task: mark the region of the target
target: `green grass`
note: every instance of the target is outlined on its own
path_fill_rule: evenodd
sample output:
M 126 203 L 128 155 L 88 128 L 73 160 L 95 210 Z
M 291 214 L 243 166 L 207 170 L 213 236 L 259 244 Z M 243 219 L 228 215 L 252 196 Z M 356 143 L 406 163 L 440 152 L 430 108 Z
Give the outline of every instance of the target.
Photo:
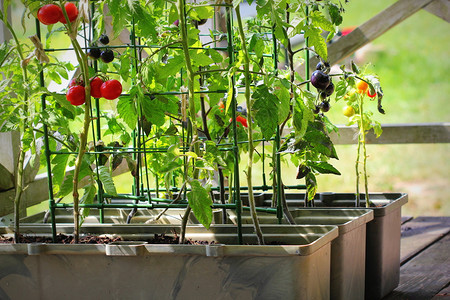
M 402 123 L 449 122 L 450 112 L 446 99 L 450 93 L 447 74 L 450 69 L 450 63 L 447 57 L 450 47 L 449 24 L 424 10 L 418 12 L 371 43 L 363 62 L 371 62 L 371 69 L 380 77 L 385 95 L 383 107 L 386 111 L 386 116 L 376 113 L 382 123 Z M 403 209 L 403 215 L 450 215 L 450 204 L 446 197 L 450 192 L 449 178 L 450 144 L 412 144 L 408 145 L 369 145 L 369 190 L 373 192 L 408 192 L 410 201 Z M 356 145 L 336 146 L 340 160 L 332 162 L 341 172 L 342 176 L 326 175 L 319 176 L 319 191 L 353 192 L 355 188 L 354 162 L 356 151 Z M 372 1 L 352 0 L 347 6 L 343 26 L 358 26 L 396 1 Z M 341 112 L 344 102 L 332 103 L 332 108 L 328 115 L 335 124 L 346 124 L 346 119 Z M 115 178 L 118 191 L 129 192 L 131 183 L 130 176 L 123 175 Z M 295 168 L 285 166 L 282 171 L 285 184 L 295 184 L 299 183 L 295 178 Z M 260 180 L 261 169 L 255 169 L 256 181 Z M 244 175 L 241 175 L 243 184 L 245 184 Z M 371 107 L 376 110 L 375 104 Z

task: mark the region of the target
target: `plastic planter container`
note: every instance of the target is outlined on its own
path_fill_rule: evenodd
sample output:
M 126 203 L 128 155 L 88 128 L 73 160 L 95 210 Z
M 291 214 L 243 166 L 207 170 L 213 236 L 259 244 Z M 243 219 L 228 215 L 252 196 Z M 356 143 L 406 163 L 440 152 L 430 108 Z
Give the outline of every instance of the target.
M 408 202 L 408 195 L 404 193 L 374 193 L 370 195 L 370 199 L 374 206 L 369 208 L 374 211 L 374 219 L 367 224 L 366 235 L 366 254 L 365 299 L 380 299 L 388 294 L 398 286 L 400 277 L 400 249 L 401 227 L 401 207 Z M 351 193 L 321 193 L 316 196 L 315 203 L 317 207 L 326 207 L 336 209 L 354 207 L 355 203 L 355 195 Z M 287 202 L 290 207 L 295 207 L 304 206 L 304 194 L 300 193 L 296 194 L 286 194 Z M 271 195 L 266 193 L 265 198 L 262 202 L 262 206 L 270 206 L 271 200 Z M 364 195 L 361 195 L 361 208 L 365 208 Z
M 236 245 L 236 226 L 212 226 L 209 231 L 200 226 L 189 226 L 187 237 L 195 240 L 214 241 L 219 244 L 206 245 L 150 244 L 132 242 L 106 245 L 21 244 L 0 244 L 0 262 L 2 266 L 2 277 L 0 281 L 0 298 L 31 299 L 38 296 L 43 299 L 99 299 L 103 298 L 124 299 L 140 299 L 144 298 L 159 299 L 329 299 L 330 262 L 331 242 L 339 234 L 336 226 L 262 226 L 266 242 L 275 241 L 284 245 Z M 179 232 L 179 226 L 141 225 L 104 225 L 100 226 L 83 226 L 81 231 L 95 234 L 116 232 L 126 238 L 132 237 L 144 240 L 157 234 L 171 235 Z M 243 236 L 245 243 L 253 243 L 255 239 L 252 226 L 243 226 Z M 43 225 L 33 228 L 39 231 L 49 230 L 49 226 Z M 64 232 L 71 228 L 58 226 L 58 231 Z M 24 226 L 23 233 L 32 230 L 32 226 Z
M 366 235 L 366 223 L 373 219 L 373 211 L 368 209 L 327 209 L 323 208 L 311 209 L 299 209 L 291 211 L 297 225 L 334 225 L 338 226 L 339 232 L 339 236 L 332 241 L 331 250 L 331 280 L 330 285 L 331 295 L 331 299 L 359 300 L 364 298 L 365 286 L 365 269 L 366 247 L 365 239 Z M 263 213 L 258 213 L 259 221 L 264 224 L 270 223 L 275 224 L 277 221 L 275 214 Z M 247 212 L 242 218 L 243 224 L 253 222 Z M 236 222 L 235 216 L 231 216 L 232 221 Z

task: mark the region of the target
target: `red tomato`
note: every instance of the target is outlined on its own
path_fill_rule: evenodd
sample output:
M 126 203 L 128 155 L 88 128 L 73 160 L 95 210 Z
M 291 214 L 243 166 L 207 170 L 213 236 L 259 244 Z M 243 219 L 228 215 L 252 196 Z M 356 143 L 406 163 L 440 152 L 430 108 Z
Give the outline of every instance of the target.
M 45 25 L 49 25 L 57 23 L 63 15 L 62 10 L 58 5 L 52 4 L 48 4 L 43 6 L 38 10 L 37 16 L 38 20 Z
M 122 87 L 121 83 L 117 80 L 113 79 L 111 80 L 105 81 L 100 88 L 102 97 L 109 100 L 113 100 L 117 98 L 121 95 L 122 91 Z
M 81 105 L 85 103 L 85 88 L 82 86 L 73 86 L 75 87 L 70 87 L 66 94 L 66 97 L 69 102 L 73 105 L 77 106 Z
M 370 89 L 371 88 L 367 89 L 367 95 L 371 98 L 377 97 L 376 96 L 377 94 L 375 90 L 374 93 L 375 94 L 370 94 Z
M 90 93 L 92 97 L 96 98 L 100 98 L 102 97 L 101 88 L 102 84 L 104 83 L 102 79 L 99 77 L 95 77 L 91 80 L 90 85 Z
M 64 6 L 67 14 L 70 21 L 71 22 L 75 21 L 78 15 L 78 10 L 75 4 L 71 2 L 67 2 Z M 59 20 L 60 22 L 65 24 L 67 23 L 63 13 L 62 14 L 62 9 L 61 11 L 62 15 L 60 19 Z
M 247 128 L 248 126 L 247 120 L 246 118 L 241 116 L 237 116 L 236 119 L 237 122 L 241 124 L 242 124 L 242 126 Z M 237 124 L 237 128 L 238 127 L 241 125 Z M 230 122 L 232 122 L 232 119 L 230 119 Z

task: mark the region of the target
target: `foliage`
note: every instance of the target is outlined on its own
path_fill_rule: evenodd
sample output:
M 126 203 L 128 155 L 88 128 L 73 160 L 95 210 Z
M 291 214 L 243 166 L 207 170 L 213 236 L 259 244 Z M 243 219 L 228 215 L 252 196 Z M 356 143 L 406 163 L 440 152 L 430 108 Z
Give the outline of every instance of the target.
M 44 96 L 45 110 L 37 101 L 30 113 L 18 113 L 25 102 L 18 96 L 13 106 L 4 100 L 3 127 L 9 130 L 20 125 L 20 116 L 25 116 L 31 125 L 23 138 L 34 138 L 31 128 L 44 124 L 53 139 L 49 142 L 55 194 L 61 197 L 73 193 L 75 212 L 79 203 L 93 204 L 97 194 L 118 197 L 111 172 L 125 162 L 134 180 L 134 194 L 141 195 L 145 193 L 141 186 L 149 187 L 149 173 L 156 179 L 157 198 L 161 189 L 165 189 L 167 198 L 174 199 L 171 189 L 175 186 L 182 186 L 180 193 L 200 222 L 207 228 L 211 224 L 213 199 L 211 189 L 216 184 L 221 190 L 220 201 L 225 204 L 225 178 L 229 179 L 229 187 L 240 190 L 236 172 L 240 157 L 246 153 L 249 158 L 247 176 L 252 178 L 253 153 L 259 139 L 274 143 L 272 179 L 282 185 L 282 181 L 274 170 L 281 168 L 276 159 L 287 155 L 298 167 L 298 179 L 305 178 L 309 200 L 313 199 L 317 189 L 317 174 L 341 174 L 328 160 L 338 158 L 328 134 L 334 127 L 325 115 L 316 111 L 320 101 L 329 102 L 329 97 L 309 89 L 309 81 L 301 78 L 293 64 L 301 52 L 314 53 L 324 63 L 327 59 L 327 41 L 333 37 L 342 19 L 343 8 L 340 1 L 309 2 L 294 0 L 248 2 L 256 8 L 256 17 L 243 23 L 239 11 L 240 1 L 187 3 L 183 0 L 173 1 L 122 1 L 102 0 L 94 3 L 90 28 L 80 17 L 69 25 L 48 25 L 47 45 L 56 32 L 66 31 L 79 60 L 75 67 L 51 55 L 49 62 L 30 64 L 33 85 L 25 84 L 19 75 L 20 61 L 11 62 L 5 74 L 15 74 L 0 84 L 27 91 L 34 100 Z M 75 68 L 75 77 L 87 83 L 94 76 L 119 79 L 125 88 L 118 100 L 107 103 L 105 99 L 92 99 L 86 84 L 86 104 L 80 107 L 72 106 L 61 93 L 50 92 L 45 87 L 51 81 L 61 84 Z M 86 47 L 99 47 L 113 49 L 115 57 L 112 63 L 89 59 L 76 38 L 77 34 L 84 37 Z M 342 74 L 335 74 L 336 100 L 345 97 L 359 71 L 342 69 Z M 212 20 L 219 6 L 223 6 L 227 18 L 237 13 L 237 22 L 228 22 L 229 28 L 210 27 L 208 37 L 200 30 L 204 23 Z M 112 32 L 107 32 L 114 45 L 100 45 L 99 38 L 112 24 Z M 306 39 L 305 47 L 293 50 L 292 40 L 300 35 Z M 282 132 L 286 125 L 294 131 L 285 137 L 283 145 L 279 145 L 277 132 Z M 39 6 L 38 1 L 26 1 L 29 10 L 34 16 Z M 1 47 L 0 61 L 10 61 L 7 47 Z M 377 81 L 367 76 L 371 89 L 381 92 Z M 83 196 L 79 199 L 77 183 L 86 180 Z M 86 1 L 79 1 L 80 16 L 85 12 Z M 124 31 L 130 34 L 130 43 L 121 40 Z M 368 115 L 363 115 L 367 130 L 372 124 Z M 281 57 L 286 61 L 286 68 L 277 67 Z M 37 78 L 41 73 L 47 81 L 40 84 Z M 1 99 L 13 99 L 5 91 Z M 82 211 L 82 219 L 90 212 L 87 208 Z M 225 39 L 229 47 L 218 47 Z M 219 174 L 220 182 L 215 182 L 215 174 Z

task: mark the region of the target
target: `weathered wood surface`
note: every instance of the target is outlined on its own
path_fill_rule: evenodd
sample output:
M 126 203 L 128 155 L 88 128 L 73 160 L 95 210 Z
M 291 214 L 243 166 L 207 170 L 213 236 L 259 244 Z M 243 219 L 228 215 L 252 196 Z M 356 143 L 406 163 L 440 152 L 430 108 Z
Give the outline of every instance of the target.
M 372 129 L 366 136 L 366 140 L 368 144 L 398 144 L 433 143 L 450 143 L 450 123 L 424 123 L 420 124 L 382 124 L 383 133 L 377 139 Z M 330 137 L 335 144 L 353 144 L 357 143 L 357 135 L 358 131 L 356 126 L 338 126 L 339 132 L 330 134 Z
M 350 55 L 360 48 L 372 41 L 384 33 L 409 17 L 424 7 L 430 4 L 433 0 L 400 0 L 395 3 L 352 31 L 352 32 L 340 38 L 335 42 L 328 46 L 328 61 L 332 64 L 336 63 Z M 317 58 L 312 58 L 310 66 L 315 66 L 317 62 Z
M 403 264 L 431 244 L 440 239 L 444 236 L 450 233 L 450 218 L 446 217 L 418 217 L 402 225 L 401 263 Z M 449 256 L 450 254 L 450 248 L 449 250 Z
M 406 299 L 410 300 L 419 299 L 447 299 L 450 291 L 448 286 L 450 282 L 450 217 L 419 217 L 405 222 L 402 226 L 402 234 L 401 247 L 402 265 L 400 271 L 400 285 L 390 294 L 384 300 L 399 299 Z
M 447 22 L 450 22 L 450 0 L 434 0 L 426 6 L 423 9 L 433 14 Z

